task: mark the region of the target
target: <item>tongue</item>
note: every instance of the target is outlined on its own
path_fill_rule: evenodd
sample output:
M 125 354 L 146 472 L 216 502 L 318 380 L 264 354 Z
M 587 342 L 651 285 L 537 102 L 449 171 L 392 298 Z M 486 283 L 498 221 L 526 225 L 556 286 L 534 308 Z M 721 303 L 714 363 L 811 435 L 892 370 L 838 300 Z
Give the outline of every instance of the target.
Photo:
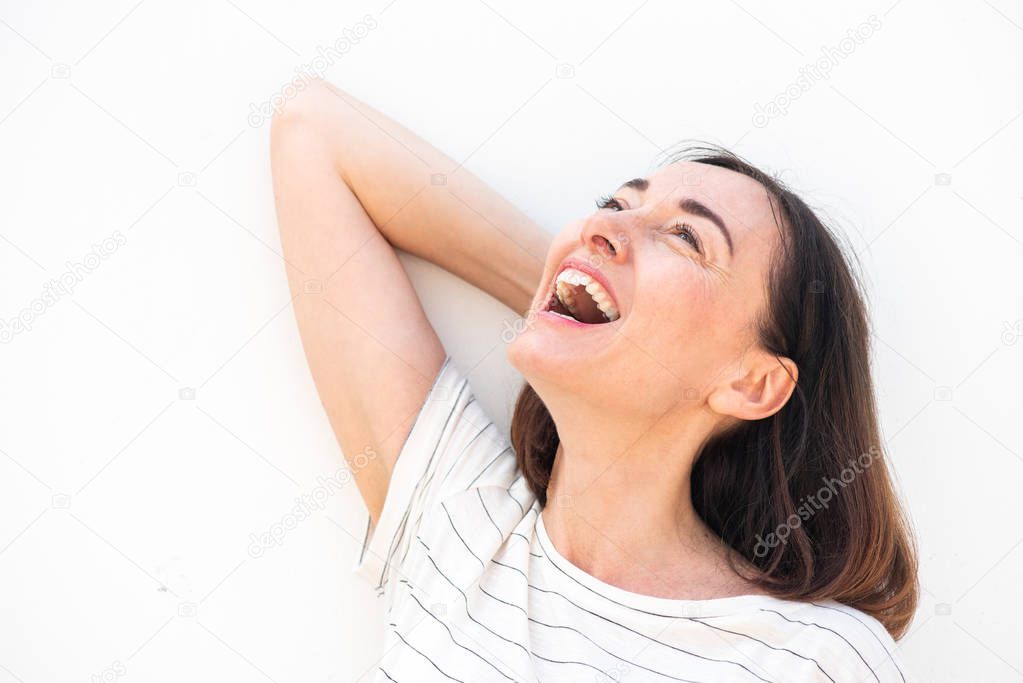
M 574 316 L 580 321 L 585 323 L 594 324 L 604 323 L 608 322 L 604 314 L 598 307 L 586 290 L 584 286 L 580 285 L 573 287 L 575 314 Z

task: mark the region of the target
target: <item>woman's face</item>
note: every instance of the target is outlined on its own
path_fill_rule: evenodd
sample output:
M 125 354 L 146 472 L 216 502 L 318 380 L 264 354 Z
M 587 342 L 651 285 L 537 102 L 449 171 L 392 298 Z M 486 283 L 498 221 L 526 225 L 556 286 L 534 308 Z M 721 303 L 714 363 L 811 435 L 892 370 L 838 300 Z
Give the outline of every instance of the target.
M 590 215 L 569 223 L 554 239 L 548 251 L 544 273 L 523 330 L 508 347 L 508 358 L 546 402 L 549 394 L 570 395 L 621 416 L 659 416 L 680 405 L 701 406 L 713 389 L 741 378 L 745 353 L 757 343 L 752 320 L 765 304 L 765 282 L 772 253 L 780 239 L 765 188 L 750 178 L 729 170 L 693 162 L 679 162 L 659 169 L 644 181 L 630 181 L 613 193 L 613 201 Z M 577 269 L 563 274 L 560 286 L 555 279 L 567 266 Z

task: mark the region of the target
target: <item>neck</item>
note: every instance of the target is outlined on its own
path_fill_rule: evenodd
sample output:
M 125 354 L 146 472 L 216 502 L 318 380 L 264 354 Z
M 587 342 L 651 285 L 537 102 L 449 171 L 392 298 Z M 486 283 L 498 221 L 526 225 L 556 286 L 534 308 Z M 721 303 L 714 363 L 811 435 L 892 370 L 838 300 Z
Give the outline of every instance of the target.
M 680 598 L 679 576 L 698 577 L 712 565 L 720 572 L 721 545 L 694 511 L 690 493 L 690 472 L 704 437 L 698 415 L 666 414 L 657 419 L 609 420 L 574 406 L 556 421 L 561 442 L 554 462 L 543 519 L 547 532 L 560 554 L 582 570 L 610 584 L 641 593 Z M 690 430 L 679 430 L 679 425 L 689 422 Z

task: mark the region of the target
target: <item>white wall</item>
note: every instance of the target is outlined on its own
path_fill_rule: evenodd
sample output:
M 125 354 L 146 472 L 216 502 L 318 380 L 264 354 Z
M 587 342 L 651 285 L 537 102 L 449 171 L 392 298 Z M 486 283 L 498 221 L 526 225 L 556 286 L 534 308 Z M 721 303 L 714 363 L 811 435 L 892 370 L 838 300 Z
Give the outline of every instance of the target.
M 850 234 L 870 285 L 879 396 L 888 447 L 919 532 L 924 593 L 913 631 L 900 646 L 922 680 L 1023 680 L 1021 640 L 1023 433 L 1018 429 L 1023 358 L 1023 189 L 1018 161 L 1023 145 L 1023 7 L 1008 0 L 827 3 L 535 2 L 274 2 L 259 0 L 25 3 L 0 2 L 0 292 L 0 378 L 0 681 L 351 681 L 360 677 L 378 657 L 376 598 L 347 574 L 363 535 L 364 511 L 353 484 L 345 487 L 258 558 L 249 554 L 250 536 L 270 529 L 342 463 L 309 376 L 289 303 L 271 197 L 267 125 L 258 110 L 316 55 L 351 30 L 362 35 L 323 72 L 332 80 L 409 126 L 488 181 L 552 231 L 591 208 L 594 197 L 649 169 L 660 149 L 689 136 L 718 141 L 783 175 Z M 406 259 L 440 334 L 496 419 L 505 426 L 518 381 L 504 359 L 501 324 L 515 318 L 491 299 L 424 263 Z M 754 116 L 793 85 L 784 114 Z M 868 39 L 842 42 L 849 30 L 873 21 Z M 21 315 L 32 329 L 14 332 L 9 322 Z M 805 71 L 819 60 L 827 79 Z M 48 289 L 63 278 L 71 289 Z

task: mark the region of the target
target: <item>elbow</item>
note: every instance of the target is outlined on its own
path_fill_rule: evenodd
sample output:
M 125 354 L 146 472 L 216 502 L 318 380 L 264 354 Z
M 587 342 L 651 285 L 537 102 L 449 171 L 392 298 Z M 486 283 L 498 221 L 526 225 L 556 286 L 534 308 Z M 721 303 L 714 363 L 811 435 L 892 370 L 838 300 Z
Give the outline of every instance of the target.
M 313 77 L 300 88 L 296 88 L 296 93 L 274 108 L 271 120 L 271 135 L 277 135 L 282 131 L 297 126 L 303 127 L 322 121 L 322 115 L 326 111 L 329 97 L 334 97 L 329 84 L 320 77 Z

